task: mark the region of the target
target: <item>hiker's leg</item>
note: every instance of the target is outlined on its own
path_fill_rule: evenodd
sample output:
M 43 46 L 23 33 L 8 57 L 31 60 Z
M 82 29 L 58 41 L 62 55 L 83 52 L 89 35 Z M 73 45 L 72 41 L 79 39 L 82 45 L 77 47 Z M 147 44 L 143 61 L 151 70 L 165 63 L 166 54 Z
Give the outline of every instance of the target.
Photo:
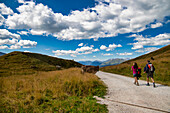
M 151 77 L 151 79 L 153 83 L 153 87 L 156 87 L 155 84 L 153 77 Z
M 154 83 L 154 79 L 151 77 L 152 82 Z
M 134 76 L 134 81 L 135 79 L 134 84 L 136 84 L 136 80 Z
M 147 83 L 149 83 L 149 77 L 147 77 Z
M 138 87 L 139 85 L 137 78 L 136 76 L 135 79 L 135 80 L 137 84 Z
M 149 83 L 149 77 L 147 75 L 147 82 L 146 86 L 150 86 Z

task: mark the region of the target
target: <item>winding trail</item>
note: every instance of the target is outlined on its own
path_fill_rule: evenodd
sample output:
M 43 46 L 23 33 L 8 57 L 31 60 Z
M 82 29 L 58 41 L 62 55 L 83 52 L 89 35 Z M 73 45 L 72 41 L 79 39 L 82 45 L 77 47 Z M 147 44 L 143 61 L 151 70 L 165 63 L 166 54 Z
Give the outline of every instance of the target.
M 146 81 L 140 80 L 139 81 L 140 86 L 137 86 L 133 84 L 134 80 L 133 78 L 122 76 L 117 74 L 113 74 L 99 71 L 95 74 L 107 85 L 108 89 L 108 92 L 105 99 L 99 98 L 100 97 L 95 97 L 98 101 L 99 99 L 99 103 L 108 105 L 108 107 L 109 113 L 159 113 L 168 112 L 170 113 L 170 87 L 159 84 L 156 84 L 156 88 L 153 88 L 152 83 L 150 83 L 150 86 L 146 86 Z

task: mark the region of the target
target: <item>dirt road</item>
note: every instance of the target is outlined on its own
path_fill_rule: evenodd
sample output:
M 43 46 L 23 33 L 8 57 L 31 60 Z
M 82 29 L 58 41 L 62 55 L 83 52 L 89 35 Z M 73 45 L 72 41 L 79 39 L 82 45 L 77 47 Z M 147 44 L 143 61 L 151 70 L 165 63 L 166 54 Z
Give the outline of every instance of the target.
M 160 84 L 156 84 L 156 88 L 153 88 L 152 83 L 150 83 L 150 86 L 146 86 L 146 81 L 140 80 L 139 81 L 140 86 L 137 86 L 133 84 L 134 80 L 133 78 L 122 76 L 120 75 L 107 73 L 99 71 L 95 74 L 107 85 L 108 89 L 108 93 L 105 97 L 107 98 L 103 99 L 98 97 L 95 97 L 100 101 L 98 102 L 104 104 L 108 105 L 109 113 L 155 113 L 170 112 L 170 87 L 161 85 Z

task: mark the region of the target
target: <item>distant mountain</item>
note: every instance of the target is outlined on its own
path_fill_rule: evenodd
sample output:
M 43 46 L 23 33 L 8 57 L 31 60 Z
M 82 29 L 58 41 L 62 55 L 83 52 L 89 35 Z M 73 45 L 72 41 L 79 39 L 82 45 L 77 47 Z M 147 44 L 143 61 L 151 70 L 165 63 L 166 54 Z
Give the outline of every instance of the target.
M 106 61 L 105 61 L 99 66 L 102 67 L 107 66 L 116 65 L 121 63 L 127 60 L 125 59 L 116 58 L 114 59 L 110 59 Z
M 104 61 L 96 61 L 98 60 L 94 61 L 80 61 L 78 62 L 84 65 L 88 65 L 97 66 L 103 67 L 106 66 L 115 65 L 119 64 L 125 61 L 126 61 L 126 59 L 114 58 L 116 59 L 111 59 Z
M 169 85 L 170 87 L 170 45 L 169 45 L 162 48 L 144 55 L 137 57 L 133 59 L 128 60 L 117 65 L 112 66 L 108 66 L 100 68 L 101 72 L 102 71 L 113 73 L 119 74 L 127 76 L 133 77 L 131 68 L 134 62 L 136 62 L 143 72 L 143 70 L 147 63 L 147 60 L 150 60 L 153 65 L 154 65 L 155 69 L 154 78 L 156 82 L 166 85 Z M 146 80 L 146 73 L 145 75 L 142 71 L 142 77 L 140 79 Z
M 45 55 L 34 53 L 23 52 L 19 52 L 15 51 L 8 54 L 6 54 L 2 56 L 0 56 L 0 76 L 18 75 L 22 75 L 31 74 L 35 73 L 39 71 L 52 71 L 57 70 L 56 66 L 61 66 L 62 70 L 64 68 L 77 67 L 81 67 L 81 64 L 76 62 L 72 60 L 67 60 L 58 58 Z
M 104 62 L 100 61 L 96 61 L 98 60 L 94 61 L 80 61 L 78 62 L 84 65 L 87 65 L 98 66 L 102 64 Z
M 0 56 L 5 55 L 5 53 L 0 52 Z

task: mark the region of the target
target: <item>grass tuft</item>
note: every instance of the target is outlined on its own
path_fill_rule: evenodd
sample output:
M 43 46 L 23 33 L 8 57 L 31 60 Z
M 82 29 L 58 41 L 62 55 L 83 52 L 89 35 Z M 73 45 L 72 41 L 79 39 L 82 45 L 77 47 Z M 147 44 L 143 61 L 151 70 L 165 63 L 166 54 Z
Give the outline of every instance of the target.
M 105 105 L 101 105 L 97 103 L 96 99 L 93 98 L 94 95 L 102 97 L 106 94 L 106 88 L 103 83 L 104 82 L 100 81 L 98 77 L 94 75 L 89 73 L 85 73 L 83 76 L 81 73 L 81 69 L 79 68 L 69 68 L 71 69 L 67 69 L 58 71 L 45 72 L 41 72 L 31 75 L 15 75 L 7 77 L 0 77 L 0 113 L 31 112 L 29 113 L 35 112 L 39 113 L 40 112 L 94 112 L 98 113 L 99 112 L 106 113 L 107 109 Z

